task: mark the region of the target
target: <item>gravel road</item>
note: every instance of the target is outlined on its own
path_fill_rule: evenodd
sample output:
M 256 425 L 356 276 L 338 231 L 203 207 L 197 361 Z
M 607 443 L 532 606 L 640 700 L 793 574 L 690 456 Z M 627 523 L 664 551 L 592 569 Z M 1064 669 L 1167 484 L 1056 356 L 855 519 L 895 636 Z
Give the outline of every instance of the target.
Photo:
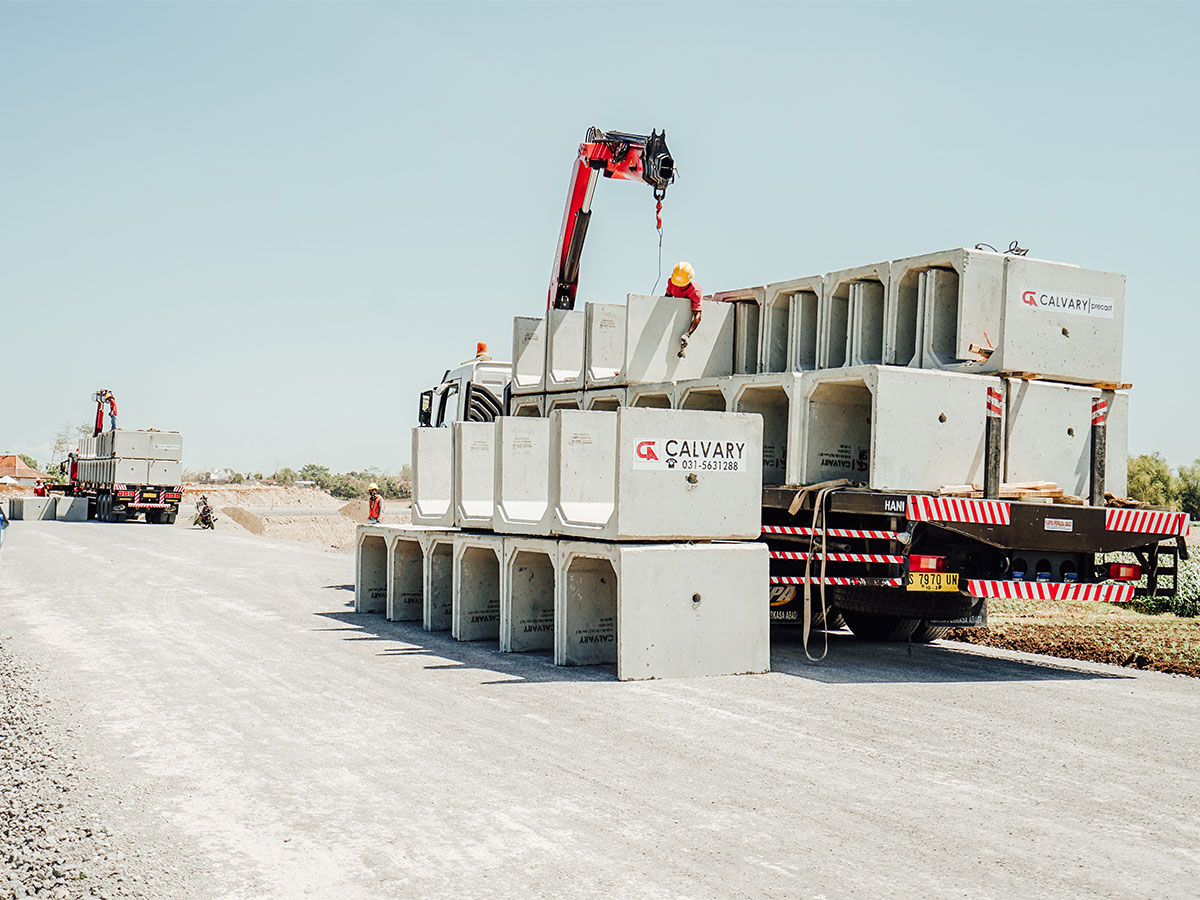
M 776 640 L 771 675 L 620 684 L 609 668 L 558 670 L 542 655 L 510 655 L 351 612 L 352 557 L 293 542 L 155 526 L 17 522 L 8 530 L 0 557 L 0 647 L 7 694 L 3 786 L 32 778 L 53 747 L 46 797 L 63 807 L 22 806 L 0 823 L 0 859 L 48 825 L 85 839 L 102 827 L 96 852 L 62 853 L 49 840 L 34 841 L 37 863 L 9 878 L 14 890 L 38 890 L 58 855 L 77 872 L 81 857 L 122 854 L 103 885 L 61 878 L 49 895 L 219 898 L 713 898 L 1194 898 L 1200 878 L 1200 680 L 951 644 L 877 646 L 834 635 L 827 660 L 810 664 L 795 640 Z M 66 794 L 53 788 L 55 777 L 76 785 Z

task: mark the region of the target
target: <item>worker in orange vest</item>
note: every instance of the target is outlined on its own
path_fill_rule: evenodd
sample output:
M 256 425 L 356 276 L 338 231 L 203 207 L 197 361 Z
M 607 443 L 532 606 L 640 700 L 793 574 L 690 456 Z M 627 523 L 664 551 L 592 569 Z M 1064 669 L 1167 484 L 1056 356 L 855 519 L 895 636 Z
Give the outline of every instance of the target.
M 690 337 L 701 322 L 702 308 L 701 302 L 702 294 L 699 285 L 694 282 L 695 274 L 693 266 L 689 262 L 680 261 L 675 266 L 667 287 L 666 297 L 685 298 L 690 299 L 692 315 L 689 329 L 680 337 L 680 349 L 678 355 L 683 358 Z
M 382 515 L 382 499 L 379 493 L 377 484 L 371 483 L 369 486 L 368 511 L 368 522 L 372 524 L 378 524 Z
M 103 398 L 108 404 L 109 408 L 109 412 L 110 426 L 111 430 L 115 431 L 117 427 L 117 406 L 114 394 L 110 391 L 105 391 Z

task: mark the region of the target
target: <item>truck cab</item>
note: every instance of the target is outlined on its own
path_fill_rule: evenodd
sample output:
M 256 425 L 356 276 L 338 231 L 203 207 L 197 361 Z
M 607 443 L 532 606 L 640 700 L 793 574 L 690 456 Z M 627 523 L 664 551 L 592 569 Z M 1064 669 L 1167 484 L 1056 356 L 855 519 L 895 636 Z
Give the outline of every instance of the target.
M 424 427 L 444 427 L 455 421 L 491 421 L 504 414 L 507 390 L 511 377 L 511 363 L 491 360 L 486 353 L 486 345 L 482 345 L 476 357 L 446 371 L 440 384 L 420 394 L 419 424 Z

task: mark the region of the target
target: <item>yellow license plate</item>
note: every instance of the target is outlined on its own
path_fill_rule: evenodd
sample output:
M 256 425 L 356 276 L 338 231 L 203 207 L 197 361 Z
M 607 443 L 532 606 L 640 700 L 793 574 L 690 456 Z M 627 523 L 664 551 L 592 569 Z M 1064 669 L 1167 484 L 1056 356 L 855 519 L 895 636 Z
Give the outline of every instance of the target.
M 908 575 L 906 589 L 912 591 L 959 591 L 959 573 L 933 572 L 913 572 Z

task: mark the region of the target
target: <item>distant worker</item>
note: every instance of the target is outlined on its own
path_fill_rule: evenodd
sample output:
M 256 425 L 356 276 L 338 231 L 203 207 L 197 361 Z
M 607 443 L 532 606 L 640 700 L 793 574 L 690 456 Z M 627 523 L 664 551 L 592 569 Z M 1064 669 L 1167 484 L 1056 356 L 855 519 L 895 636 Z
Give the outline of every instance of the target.
M 693 267 L 689 262 L 680 261 L 675 266 L 667 287 L 666 297 L 685 298 L 690 299 L 692 315 L 689 329 L 680 337 L 680 349 L 678 355 L 683 358 L 690 337 L 701 323 L 702 307 L 701 303 L 702 295 L 699 285 L 695 283 L 695 272 Z
M 47 496 L 47 490 L 41 479 L 37 479 L 35 484 L 34 495 L 37 497 L 43 497 Z
M 4 512 L 3 504 L 0 504 L 0 544 L 2 544 L 4 531 L 8 526 L 8 520 Z
M 382 499 L 379 493 L 377 484 L 371 483 L 369 487 L 368 512 L 368 523 L 374 524 L 378 524 L 382 515 Z
M 110 391 L 105 391 L 102 399 L 108 403 L 109 411 L 110 429 L 115 431 L 117 427 L 117 406 L 114 394 Z

